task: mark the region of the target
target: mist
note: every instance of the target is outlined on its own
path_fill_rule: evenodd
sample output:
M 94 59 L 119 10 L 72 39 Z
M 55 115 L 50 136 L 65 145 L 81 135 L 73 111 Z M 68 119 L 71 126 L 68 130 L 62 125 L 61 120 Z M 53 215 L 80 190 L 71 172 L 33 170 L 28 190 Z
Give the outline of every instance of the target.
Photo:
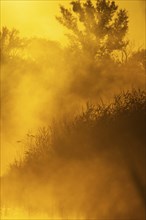
M 96 102 L 102 98 L 107 101 L 111 100 L 116 93 L 125 90 L 123 89 L 144 88 L 145 84 L 145 79 L 144 70 L 135 68 L 133 61 L 120 67 L 107 61 L 104 62 L 104 66 L 99 65 L 92 60 L 87 58 L 86 54 L 80 54 L 74 55 L 75 51 L 72 52 L 71 49 L 63 48 L 57 42 L 44 39 L 27 39 L 27 47 L 25 47 L 25 51 L 21 51 L 20 57 L 14 57 L 2 62 L 2 75 L 1 79 L 2 91 L 2 142 L 4 141 L 5 148 L 2 151 L 3 155 L 2 157 L 4 161 L 3 166 L 7 166 L 16 156 L 16 154 L 21 153 L 21 147 L 19 143 L 29 131 L 34 132 L 39 127 L 48 125 L 54 118 L 63 118 L 66 114 L 69 117 L 76 114 L 80 111 L 87 101 Z M 108 71 L 104 70 L 105 63 Z M 85 66 L 81 66 L 83 62 Z
M 108 38 L 99 39 L 101 46 L 96 46 L 94 36 L 88 36 L 84 30 L 83 35 L 74 35 L 69 31 L 67 44 L 63 44 L 58 41 L 45 37 L 24 37 L 19 30 L 2 27 L 0 36 L 1 50 L 1 152 L 1 179 L 3 187 L 2 192 L 2 219 L 37 219 L 41 218 L 46 219 L 99 219 L 111 217 L 116 218 L 134 217 L 144 219 L 145 191 L 144 161 L 145 143 L 144 129 L 145 113 L 145 47 L 137 49 L 125 37 L 121 40 L 121 36 L 125 36 L 127 32 L 125 23 L 125 31 L 123 35 L 117 32 L 115 39 L 115 46 L 110 39 L 110 33 Z M 120 40 L 116 42 L 116 37 Z

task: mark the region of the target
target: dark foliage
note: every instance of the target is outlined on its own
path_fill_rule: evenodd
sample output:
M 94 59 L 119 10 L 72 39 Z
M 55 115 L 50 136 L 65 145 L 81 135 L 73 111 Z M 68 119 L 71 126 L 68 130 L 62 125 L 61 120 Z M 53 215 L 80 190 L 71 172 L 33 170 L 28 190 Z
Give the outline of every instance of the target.
M 125 39 L 126 34 L 128 29 L 128 16 L 126 10 L 122 9 L 118 10 L 118 7 L 114 1 L 102 0 L 96 0 L 95 4 L 90 0 L 84 2 L 78 1 L 71 1 L 71 9 L 68 9 L 63 6 L 60 7 L 61 15 L 60 17 L 57 17 L 58 21 L 68 29 L 72 31 L 72 33 L 68 35 L 72 45 L 76 44 L 75 45 L 80 48 L 92 58 L 98 57 L 100 59 L 104 57 L 110 57 L 111 53 L 117 50 L 121 51 L 125 49 L 128 43 Z
M 141 90 L 134 90 L 125 92 L 115 96 L 114 101 L 110 104 L 101 103 L 97 105 L 93 105 L 88 103 L 85 110 L 71 121 L 55 122 L 51 128 L 44 128 L 39 130 L 38 134 L 34 135 L 28 134 L 26 142 L 27 150 L 23 159 L 12 164 L 5 181 L 11 178 L 11 183 L 18 186 L 13 188 L 13 193 L 9 188 L 12 199 L 15 192 L 15 201 L 26 203 L 26 207 L 36 208 L 49 211 L 49 206 L 44 201 L 37 199 L 40 205 L 31 200 L 27 204 L 27 195 L 31 190 L 33 186 L 36 186 L 31 196 L 37 197 L 38 192 L 45 196 L 49 192 L 50 186 L 57 197 L 57 208 L 63 209 L 65 217 L 67 211 L 74 209 L 77 213 L 83 210 L 86 216 L 97 217 L 102 211 L 98 202 L 98 195 L 101 200 L 110 201 L 112 212 L 112 216 L 121 217 L 127 216 L 134 217 L 133 212 L 131 213 L 131 207 L 136 207 L 134 212 L 136 216 L 143 216 L 142 206 L 136 205 L 137 203 L 132 202 L 125 207 L 123 211 L 119 211 L 122 201 L 131 201 L 132 196 L 134 196 L 136 192 L 140 200 L 145 203 L 145 189 L 146 185 L 145 172 L 145 159 L 146 141 L 145 136 L 146 122 L 146 92 Z M 116 190 L 114 184 L 118 184 L 117 187 L 119 187 L 118 196 L 119 205 L 113 209 L 112 204 L 116 201 L 117 197 L 114 198 L 113 194 Z M 111 180 L 113 185 L 111 187 L 109 196 L 105 194 L 106 184 L 110 184 Z M 25 195 L 20 199 L 20 194 L 25 187 Z M 122 189 L 121 181 L 125 181 L 125 185 Z M 84 197 L 78 198 L 77 196 L 79 192 Z M 85 203 L 86 211 L 80 204 Z M 106 210 L 107 214 L 102 216 L 108 216 L 110 212 Z M 103 194 L 98 194 L 100 189 Z M 124 196 L 120 197 L 123 190 Z M 86 198 L 91 204 L 86 203 Z M 83 188 L 86 191 L 82 192 Z

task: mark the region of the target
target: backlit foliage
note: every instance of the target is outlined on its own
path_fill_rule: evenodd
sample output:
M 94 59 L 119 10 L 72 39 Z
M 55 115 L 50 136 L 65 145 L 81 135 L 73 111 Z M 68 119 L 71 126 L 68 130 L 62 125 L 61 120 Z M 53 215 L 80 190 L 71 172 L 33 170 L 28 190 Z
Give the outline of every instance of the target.
M 84 2 L 76 0 L 71 2 L 71 9 L 68 9 L 63 6 L 60 6 L 61 16 L 57 18 L 61 24 L 62 24 L 67 28 L 72 31 L 69 37 L 72 45 L 73 43 L 80 48 L 85 52 L 89 53 L 91 59 L 96 57 L 100 58 L 108 56 L 115 50 L 119 50 L 121 51 L 127 47 L 128 41 L 124 40 L 128 30 L 128 16 L 126 10 L 122 9 L 118 10 L 118 7 L 114 1 L 102 0 L 96 0 L 96 2 L 92 2 L 91 0 L 88 0 Z

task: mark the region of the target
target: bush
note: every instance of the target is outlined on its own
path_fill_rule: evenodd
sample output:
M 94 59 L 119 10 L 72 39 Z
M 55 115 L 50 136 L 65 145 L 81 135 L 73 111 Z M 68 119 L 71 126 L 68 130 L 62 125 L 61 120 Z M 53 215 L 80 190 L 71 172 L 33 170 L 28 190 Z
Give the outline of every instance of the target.
M 11 182 L 15 189 L 15 200 L 19 200 L 22 190 L 25 189 L 25 193 L 22 199 L 22 203 L 25 203 L 28 208 L 35 209 L 47 210 L 51 209 L 48 203 L 48 197 L 45 196 L 50 194 L 50 187 L 53 193 L 53 197 L 57 197 L 56 208 L 64 211 L 65 217 L 70 209 L 77 212 L 83 211 L 86 216 L 97 218 L 101 212 L 103 217 L 107 217 L 111 211 L 107 208 L 104 216 L 97 198 L 105 202 L 109 202 L 113 213 L 112 216 L 118 218 L 128 216 L 131 218 L 136 215 L 139 217 L 143 212 L 143 206 L 140 202 L 136 202 L 140 199 L 145 202 L 145 186 L 146 182 L 145 177 L 145 153 L 146 148 L 145 131 L 146 126 L 145 122 L 146 116 L 146 92 L 141 90 L 133 90 L 122 93 L 114 97 L 114 101 L 110 104 L 101 103 L 96 105 L 88 103 L 83 111 L 71 121 L 54 122 L 51 127 L 40 129 L 35 136 L 28 134 L 26 143 L 27 147 L 23 160 L 15 162 L 11 167 L 7 177 Z M 110 181 L 112 185 L 109 192 L 109 196 L 104 193 Z M 121 205 L 128 201 L 131 203 L 121 210 Z M 133 201 L 133 196 L 139 195 L 139 199 Z M 119 205 L 113 209 L 112 205 L 118 202 Z M 131 208 L 136 210 L 131 214 Z M 125 182 L 125 186 L 123 188 L 123 182 Z M 81 207 L 83 203 L 86 207 Z M 34 201 L 33 197 L 38 198 Z M 29 194 L 29 202 L 27 198 Z M 118 190 L 116 193 L 116 186 Z

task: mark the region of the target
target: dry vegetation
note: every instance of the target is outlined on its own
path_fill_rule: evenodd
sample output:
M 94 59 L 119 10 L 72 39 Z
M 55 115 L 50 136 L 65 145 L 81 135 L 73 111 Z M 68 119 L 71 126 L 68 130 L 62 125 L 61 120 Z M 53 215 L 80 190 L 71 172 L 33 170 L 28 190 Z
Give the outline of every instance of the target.
M 71 213 L 75 213 L 78 215 L 83 213 L 86 218 L 94 219 L 109 218 L 135 218 L 133 217 L 144 219 L 145 193 L 146 182 L 145 175 L 145 156 L 146 148 L 145 144 L 146 112 L 146 92 L 141 90 L 134 90 L 125 92 L 115 96 L 114 101 L 108 105 L 102 102 L 96 106 L 88 103 L 85 110 L 71 121 L 66 120 L 62 121 L 57 121 L 49 128 L 40 129 L 35 136 L 28 134 L 26 139 L 27 149 L 23 159 L 12 164 L 9 172 L 3 180 L 7 182 L 11 182 L 11 186 L 5 183 L 5 193 L 9 193 L 5 197 L 8 203 L 17 204 L 17 206 L 26 206 L 28 210 L 34 211 L 38 210 L 43 212 L 52 213 L 57 211 L 64 219 Z

